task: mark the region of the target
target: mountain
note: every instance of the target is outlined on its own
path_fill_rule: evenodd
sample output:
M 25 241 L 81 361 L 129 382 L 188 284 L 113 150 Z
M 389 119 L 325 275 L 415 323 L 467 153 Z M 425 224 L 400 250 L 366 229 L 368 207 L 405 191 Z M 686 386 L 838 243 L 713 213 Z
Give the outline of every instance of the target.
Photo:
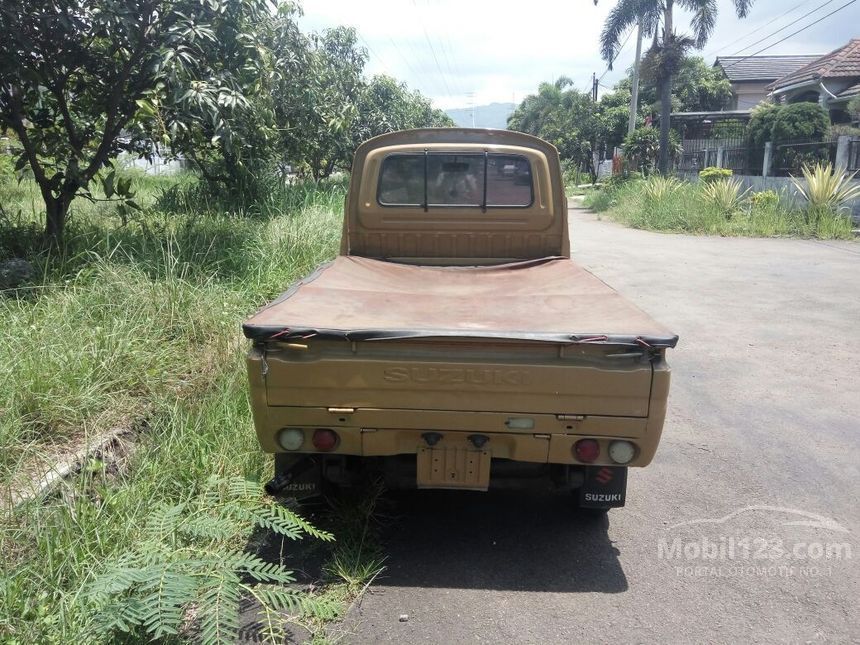
M 474 126 L 480 128 L 489 128 L 506 129 L 507 125 L 507 117 L 512 113 L 515 108 L 515 103 L 505 103 L 495 102 L 490 104 L 477 106 L 474 107 Z M 459 127 L 472 127 L 472 107 L 447 109 L 446 112 L 454 121 Z

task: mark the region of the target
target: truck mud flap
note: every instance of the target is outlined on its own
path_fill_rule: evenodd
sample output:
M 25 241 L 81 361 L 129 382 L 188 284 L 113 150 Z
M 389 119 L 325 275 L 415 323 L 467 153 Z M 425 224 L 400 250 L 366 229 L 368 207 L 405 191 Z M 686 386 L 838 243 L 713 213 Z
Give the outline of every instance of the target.
M 579 507 L 584 508 L 601 508 L 624 507 L 626 498 L 627 467 L 593 466 L 585 466 L 584 471 L 584 481 L 579 491 Z
M 293 455 L 280 453 L 275 455 L 275 473 L 273 479 L 266 483 L 265 490 L 270 495 L 301 500 L 316 497 L 322 495 L 322 481 L 320 464 L 316 458 L 302 455 Z

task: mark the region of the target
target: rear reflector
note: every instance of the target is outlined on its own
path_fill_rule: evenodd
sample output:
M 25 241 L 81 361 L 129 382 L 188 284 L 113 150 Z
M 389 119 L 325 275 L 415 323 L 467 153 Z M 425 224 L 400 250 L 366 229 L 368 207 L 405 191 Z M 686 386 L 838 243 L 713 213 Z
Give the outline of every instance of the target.
M 619 464 L 626 464 L 633 460 L 636 450 L 634 444 L 628 441 L 621 440 L 611 441 L 609 448 L 609 456 L 612 461 Z
M 312 443 L 317 450 L 325 452 L 333 450 L 336 446 L 339 438 L 336 432 L 330 429 L 318 429 L 313 433 Z
M 581 439 L 574 444 L 574 454 L 578 461 L 585 463 L 592 463 L 597 460 L 600 454 L 600 447 L 598 442 L 593 439 Z
M 277 439 L 279 444 L 284 450 L 291 451 L 299 450 L 304 442 L 304 433 L 302 429 L 298 428 L 284 428 L 279 433 Z

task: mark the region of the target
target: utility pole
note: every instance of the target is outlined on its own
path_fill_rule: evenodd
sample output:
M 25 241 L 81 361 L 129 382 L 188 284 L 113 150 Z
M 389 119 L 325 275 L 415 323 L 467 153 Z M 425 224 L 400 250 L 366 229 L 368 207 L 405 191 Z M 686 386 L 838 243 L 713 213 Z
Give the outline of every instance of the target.
M 636 127 L 636 118 L 638 110 L 639 73 L 642 43 L 642 20 L 640 17 L 637 27 L 637 33 L 636 50 L 633 71 L 631 94 L 631 99 L 628 129 L 628 134 L 632 133 Z
M 598 89 L 598 81 L 595 73 L 593 73 L 592 84 L 592 98 L 593 102 L 597 103 Z

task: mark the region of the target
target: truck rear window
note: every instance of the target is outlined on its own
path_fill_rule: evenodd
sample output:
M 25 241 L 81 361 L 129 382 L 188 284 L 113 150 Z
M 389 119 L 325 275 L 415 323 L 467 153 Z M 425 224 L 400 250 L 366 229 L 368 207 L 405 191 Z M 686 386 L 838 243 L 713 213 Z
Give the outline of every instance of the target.
M 529 161 L 525 156 L 493 153 L 397 153 L 387 156 L 383 161 L 376 200 L 384 206 L 450 207 L 454 206 L 487 208 L 510 207 L 529 207 L 533 201 L 532 173 Z

